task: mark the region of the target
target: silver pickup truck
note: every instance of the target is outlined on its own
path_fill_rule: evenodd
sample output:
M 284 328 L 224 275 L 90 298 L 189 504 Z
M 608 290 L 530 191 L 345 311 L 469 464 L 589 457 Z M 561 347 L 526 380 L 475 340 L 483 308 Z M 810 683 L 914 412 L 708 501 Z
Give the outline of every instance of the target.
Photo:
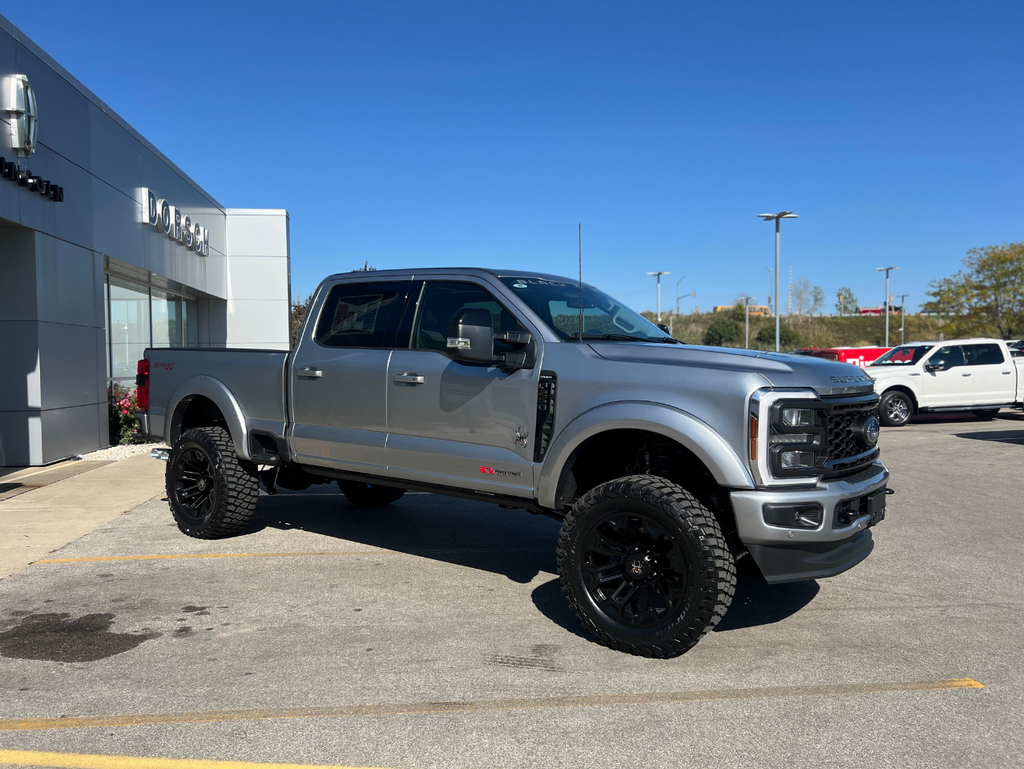
M 269 493 L 335 481 L 353 505 L 371 507 L 397 502 L 408 489 L 452 495 L 551 516 L 562 522 L 556 559 L 564 593 L 581 623 L 605 645 L 631 653 L 662 658 L 684 653 L 721 620 L 735 593 L 737 559 L 750 557 L 769 584 L 834 576 L 860 563 L 874 547 L 869 529 L 884 517 L 889 471 L 879 462 L 877 405 L 873 383 L 861 370 L 846 364 L 790 355 L 688 346 L 594 287 L 551 275 L 468 268 L 346 273 L 330 276 L 316 291 L 294 350 L 148 349 L 138 368 L 144 430 L 168 443 L 166 481 L 171 510 L 182 532 L 201 539 L 241 533 L 255 512 L 261 483 Z

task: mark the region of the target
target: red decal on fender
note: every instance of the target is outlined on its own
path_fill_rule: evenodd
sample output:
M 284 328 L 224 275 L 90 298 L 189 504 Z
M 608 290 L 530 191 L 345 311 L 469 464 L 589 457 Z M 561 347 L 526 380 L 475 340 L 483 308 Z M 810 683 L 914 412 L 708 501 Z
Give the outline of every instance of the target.
M 495 470 L 491 467 L 479 466 L 479 473 L 490 474 L 495 474 Z

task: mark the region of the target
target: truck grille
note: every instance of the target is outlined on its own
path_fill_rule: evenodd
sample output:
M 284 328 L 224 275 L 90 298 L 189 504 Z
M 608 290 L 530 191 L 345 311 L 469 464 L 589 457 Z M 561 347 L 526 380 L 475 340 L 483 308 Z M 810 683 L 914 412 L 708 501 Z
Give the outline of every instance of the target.
M 827 435 L 827 451 L 826 460 L 827 476 L 838 477 L 855 473 L 869 465 L 880 455 L 877 446 L 870 446 L 860 436 L 856 425 L 866 415 L 874 414 L 877 410 L 878 395 L 872 394 L 868 396 L 845 397 L 833 399 L 823 398 L 823 413 Z

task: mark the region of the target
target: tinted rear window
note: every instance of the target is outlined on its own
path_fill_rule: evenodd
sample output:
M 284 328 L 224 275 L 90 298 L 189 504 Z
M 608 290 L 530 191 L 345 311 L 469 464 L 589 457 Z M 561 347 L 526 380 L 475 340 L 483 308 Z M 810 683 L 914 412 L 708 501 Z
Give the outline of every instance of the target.
M 392 312 L 396 305 L 403 299 L 407 283 L 354 283 L 338 285 L 332 288 L 322 308 L 314 337 L 319 344 L 329 347 L 362 347 L 377 348 L 394 346 L 395 336 L 389 329 Z
M 996 344 L 973 344 L 964 346 L 964 350 L 968 365 L 997 365 L 1005 362 L 1001 348 Z

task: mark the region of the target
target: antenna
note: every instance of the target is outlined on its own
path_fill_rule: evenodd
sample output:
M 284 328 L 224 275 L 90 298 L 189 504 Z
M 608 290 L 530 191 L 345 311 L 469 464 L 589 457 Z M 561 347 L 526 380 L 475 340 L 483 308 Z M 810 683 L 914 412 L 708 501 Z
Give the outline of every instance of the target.
M 582 273 L 582 251 L 581 222 L 578 226 L 579 250 L 579 333 L 579 339 L 582 344 L 584 331 L 584 322 L 583 301 L 582 296 L 583 292 Z

